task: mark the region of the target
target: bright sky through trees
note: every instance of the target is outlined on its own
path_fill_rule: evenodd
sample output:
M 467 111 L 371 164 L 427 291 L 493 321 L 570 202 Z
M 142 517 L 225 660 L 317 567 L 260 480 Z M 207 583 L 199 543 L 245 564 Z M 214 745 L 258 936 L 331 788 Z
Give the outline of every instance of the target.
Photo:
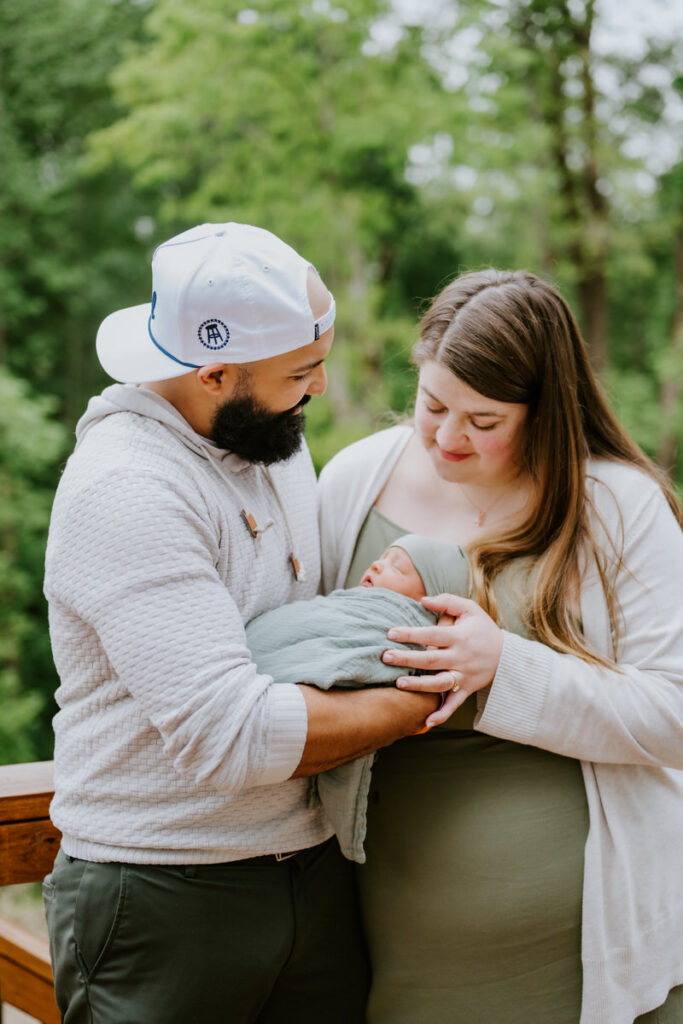
M 592 35 L 592 49 L 595 55 L 607 58 L 618 56 L 635 61 L 644 60 L 651 39 L 664 45 L 678 39 L 683 53 L 683 3 L 669 0 L 597 0 L 595 5 L 596 17 Z M 651 65 L 640 72 L 641 81 L 664 90 L 666 98 L 662 120 L 635 134 L 625 144 L 625 154 L 642 160 L 654 174 L 664 173 L 680 159 L 683 151 L 683 97 L 673 89 L 671 72 L 660 65 Z M 366 49 L 370 54 L 393 48 L 401 38 L 403 26 L 414 24 L 445 30 L 454 26 L 459 12 L 467 10 L 469 4 L 450 0 L 392 0 L 393 15 L 383 18 L 374 25 Z M 432 55 L 449 86 L 455 89 L 465 83 L 469 63 L 475 56 L 482 32 L 473 24 L 459 32 L 448 44 L 447 61 L 440 55 Z M 618 107 L 622 100 L 616 78 L 606 64 L 596 69 L 596 85 Z M 510 0 L 492 0 L 489 16 L 492 24 L 504 25 Z M 652 175 L 642 173 L 636 181 L 643 193 L 653 192 L 656 184 Z M 579 13 L 586 7 L 585 0 L 573 0 L 567 4 L 570 11 Z M 316 0 L 331 10 L 333 6 L 330 0 Z

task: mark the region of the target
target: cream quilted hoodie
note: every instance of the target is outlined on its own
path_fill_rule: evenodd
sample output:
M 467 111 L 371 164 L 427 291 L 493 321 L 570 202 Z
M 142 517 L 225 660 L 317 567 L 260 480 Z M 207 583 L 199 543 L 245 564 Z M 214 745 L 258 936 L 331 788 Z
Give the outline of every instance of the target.
M 305 702 L 296 685 L 272 685 L 272 678 L 258 673 L 245 644 L 243 622 L 282 603 L 314 596 L 320 574 L 314 472 L 307 449 L 266 471 L 221 450 L 193 431 L 171 404 L 144 388 L 116 384 L 92 400 L 77 429 L 78 444 L 66 467 L 54 503 L 46 559 L 45 592 L 49 602 L 51 642 L 61 684 L 56 695 L 60 710 L 55 718 L 55 795 L 51 812 L 67 853 L 87 859 L 161 863 L 216 862 L 300 848 L 322 841 L 332 832 L 319 807 L 309 807 L 307 780 L 289 780 L 302 754 L 307 725 Z M 305 580 L 296 582 L 287 560 L 292 549 L 305 568 Z M 244 507 L 262 531 L 254 538 L 239 513 Z

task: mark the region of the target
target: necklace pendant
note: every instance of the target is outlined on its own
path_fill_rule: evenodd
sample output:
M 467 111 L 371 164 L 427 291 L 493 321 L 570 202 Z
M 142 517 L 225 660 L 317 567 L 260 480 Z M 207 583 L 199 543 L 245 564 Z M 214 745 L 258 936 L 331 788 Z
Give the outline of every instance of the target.
M 477 516 L 476 523 L 477 527 L 481 527 L 483 525 L 486 513 L 482 512 Z

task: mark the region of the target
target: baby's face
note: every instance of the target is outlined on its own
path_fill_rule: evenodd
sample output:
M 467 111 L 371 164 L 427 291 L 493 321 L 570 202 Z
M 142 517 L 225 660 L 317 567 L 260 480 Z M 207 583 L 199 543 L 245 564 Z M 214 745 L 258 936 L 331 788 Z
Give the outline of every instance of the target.
M 419 601 L 426 593 L 422 580 L 408 555 L 401 547 L 389 547 L 377 560 L 372 563 L 361 579 L 360 585 L 366 587 L 381 587 L 404 595 Z

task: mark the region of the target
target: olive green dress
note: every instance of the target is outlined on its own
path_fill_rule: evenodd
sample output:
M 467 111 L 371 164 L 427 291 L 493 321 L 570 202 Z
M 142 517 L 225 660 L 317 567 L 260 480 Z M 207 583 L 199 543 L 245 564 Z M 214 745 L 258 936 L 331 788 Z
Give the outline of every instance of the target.
M 373 769 L 366 844 L 367 863 L 357 871 L 373 974 L 367 1021 L 374 1024 L 578 1024 L 581 999 L 581 918 L 584 846 L 588 829 L 588 810 L 580 763 L 544 750 L 494 738 L 473 730 L 473 697 L 448 722 L 424 735 L 408 738 L 380 751 Z M 355 585 L 364 568 L 404 531 L 372 509 L 361 531 L 345 585 Z M 509 575 L 497 597 L 508 627 L 522 633 L 522 621 L 514 616 L 515 581 Z M 671 992 L 666 1009 L 675 997 L 678 1010 L 665 1017 L 665 1007 L 637 1019 L 644 1024 L 683 1024 L 683 988 Z

